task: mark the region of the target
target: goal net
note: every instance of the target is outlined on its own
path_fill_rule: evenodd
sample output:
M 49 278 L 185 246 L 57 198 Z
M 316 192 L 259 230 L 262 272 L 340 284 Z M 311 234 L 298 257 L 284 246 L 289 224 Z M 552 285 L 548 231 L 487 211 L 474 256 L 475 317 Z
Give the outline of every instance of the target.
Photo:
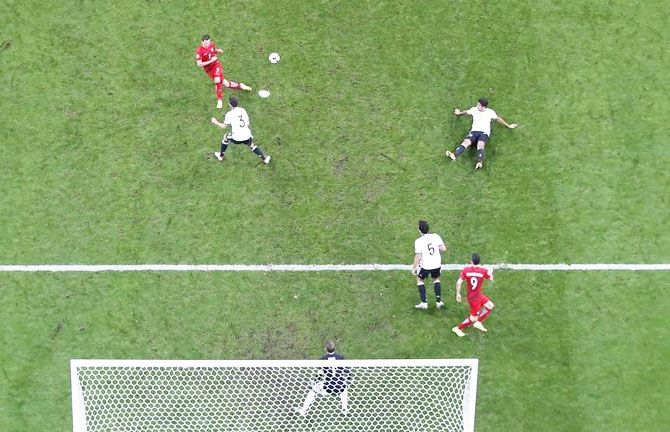
M 73 432 L 134 432 L 138 431 L 193 432 L 228 432 L 327 431 L 331 432 L 452 431 L 474 432 L 474 422 L 478 366 L 478 359 L 410 359 L 397 360 L 183 361 L 159 360 L 71 360 Z

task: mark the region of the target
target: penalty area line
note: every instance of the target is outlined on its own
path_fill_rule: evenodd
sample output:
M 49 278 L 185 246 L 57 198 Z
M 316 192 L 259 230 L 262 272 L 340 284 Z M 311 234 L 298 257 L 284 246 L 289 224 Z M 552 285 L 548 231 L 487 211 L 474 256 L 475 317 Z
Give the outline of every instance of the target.
M 150 272 L 294 272 L 316 272 L 339 271 L 345 272 L 364 271 L 410 271 L 412 266 L 401 264 L 309 264 L 305 265 L 293 264 L 244 265 L 240 264 L 220 265 L 157 264 L 127 265 L 94 265 L 75 264 L 71 265 L 0 265 L 0 272 Z M 483 266 L 492 269 L 524 271 L 670 271 L 670 264 L 629 264 L 617 263 L 607 264 L 603 263 L 591 264 L 520 264 L 501 263 Z M 467 264 L 442 264 L 442 271 L 454 271 L 463 269 Z

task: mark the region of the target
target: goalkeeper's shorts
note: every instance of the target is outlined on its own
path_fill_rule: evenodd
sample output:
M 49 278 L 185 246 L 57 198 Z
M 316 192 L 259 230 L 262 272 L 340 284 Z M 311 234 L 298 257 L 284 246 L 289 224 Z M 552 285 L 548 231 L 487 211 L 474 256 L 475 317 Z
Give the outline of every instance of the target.
M 316 393 L 321 396 L 334 395 L 338 395 L 342 393 L 346 389 L 346 385 L 342 382 L 332 383 L 321 381 L 312 384 L 312 390 Z

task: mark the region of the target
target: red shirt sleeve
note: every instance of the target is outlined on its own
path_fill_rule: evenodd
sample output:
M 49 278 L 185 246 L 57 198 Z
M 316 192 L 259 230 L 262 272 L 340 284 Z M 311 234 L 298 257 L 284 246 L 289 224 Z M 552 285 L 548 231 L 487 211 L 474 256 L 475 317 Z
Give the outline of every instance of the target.
M 491 273 L 486 269 L 485 268 L 484 277 L 485 279 L 490 280 L 491 280 Z
M 460 279 L 461 279 L 465 280 L 466 278 L 466 273 L 467 267 L 463 269 L 460 274 Z

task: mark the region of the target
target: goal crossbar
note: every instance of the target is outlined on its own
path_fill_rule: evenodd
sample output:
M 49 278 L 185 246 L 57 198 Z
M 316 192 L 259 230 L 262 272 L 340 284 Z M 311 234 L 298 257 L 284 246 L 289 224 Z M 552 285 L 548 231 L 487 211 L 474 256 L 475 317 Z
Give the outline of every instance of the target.
M 273 367 L 324 367 L 324 360 L 147 360 L 81 359 L 71 359 L 71 368 L 92 367 L 119 367 L 142 368 L 152 367 L 189 368 L 212 368 L 221 367 L 225 368 L 242 367 L 252 368 Z M 476 367 L 478 359 L 359 359 L 355 360 L 337 360 L 337 367 L 371 367 L 382 366 L 386 367 L 431 366 L 435 367 L 456 366 Z M 332 362 L 325 365 L 332 366 Z

